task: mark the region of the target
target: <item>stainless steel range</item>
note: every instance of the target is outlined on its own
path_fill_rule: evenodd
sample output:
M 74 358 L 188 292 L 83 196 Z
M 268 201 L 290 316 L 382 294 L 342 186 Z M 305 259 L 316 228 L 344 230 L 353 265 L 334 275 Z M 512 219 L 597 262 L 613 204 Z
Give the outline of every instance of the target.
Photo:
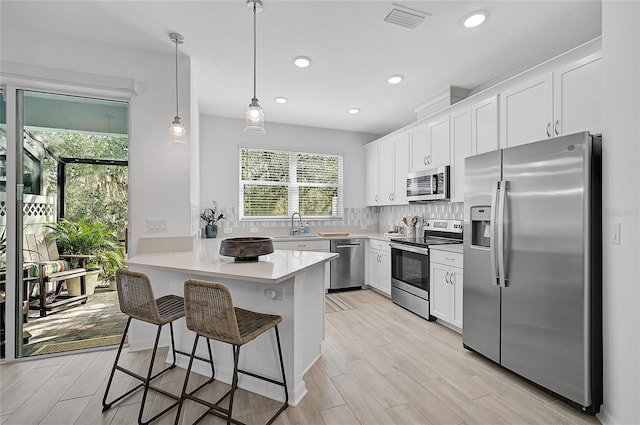
M 424 224 L 422 233 L 413 238 L 391 238 L 391 260 L 392 268 L 391 291 L 392 301 L 397 304 L 428 320 L 436 320 L 430 315 L 429 302 L 430 271 L 429 246 L 462 243 L 463 222 L 456 220 L 427 220 Z

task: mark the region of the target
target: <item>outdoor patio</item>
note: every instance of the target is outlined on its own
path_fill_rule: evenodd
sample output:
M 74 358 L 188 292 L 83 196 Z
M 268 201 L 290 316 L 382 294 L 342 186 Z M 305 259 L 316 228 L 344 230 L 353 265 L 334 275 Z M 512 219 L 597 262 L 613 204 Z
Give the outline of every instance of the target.
M 125 326 L 127 318 L 119 309 L 117 292 L 106 289 L 97 288 L 95 293 L 90 296 L 86 304 L 74 306 L 62 311 L 50 314 L 45 317 L 39 317 L 37 311 L 30 311 L 30 317 L 24 328 L 31 336 L 28 344 L 24 344 L 23 355 L 26 356 L 57 353 L 95 347 L 99 347 L 118 344 Z

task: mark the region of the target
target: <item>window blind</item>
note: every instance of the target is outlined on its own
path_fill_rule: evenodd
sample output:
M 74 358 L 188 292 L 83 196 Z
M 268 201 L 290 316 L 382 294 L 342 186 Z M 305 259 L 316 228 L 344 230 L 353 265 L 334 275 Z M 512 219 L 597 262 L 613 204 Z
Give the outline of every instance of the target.
M 240 219 L 270 219 L 287 218 L 295 212 L 299 212 L 305 219 L 310 218 L 320 219 L 327 218 L 333 219 L 342 218 L 343 202 L 343 157 L 338 155 L 279 151 L 256 149 L 240 148 Z

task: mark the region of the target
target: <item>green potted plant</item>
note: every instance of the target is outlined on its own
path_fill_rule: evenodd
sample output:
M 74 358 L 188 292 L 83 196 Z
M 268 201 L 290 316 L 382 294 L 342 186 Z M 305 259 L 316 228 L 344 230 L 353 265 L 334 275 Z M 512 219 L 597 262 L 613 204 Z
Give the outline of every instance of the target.
M 213 206 L 212 208 L 206 208 L 200 215 L 201 219 L 206 222 L 205 229 L 205 234 L 207 238 L 217 238 L 217 222 L 225 217 L 222 213 L 217 214 L 218 206 L 216 202 L 212 202 Z
M 123 267 L 124 255 L 124 248 L 110 228 L 102 222 L 90 222 L 84 218 L 76 222 L 64 219 L 56 223 L 52 223 L 47 226 L 51 231 L 47 236 L 54 239 L 61 255 L 91 255 L 92 257 L 86 261 L 85 267 L 88 271 L 86 279 L 87 294 L 91 294 L 95 288 L 99 276 L 106 282 L 115 281 L 115 274 L 118 269 Z M 73 283 L 67 282 L 67 288 L 70 293 L 74 292 Z M 72 267 L 77 267 L 77 264 L 71 264 Z

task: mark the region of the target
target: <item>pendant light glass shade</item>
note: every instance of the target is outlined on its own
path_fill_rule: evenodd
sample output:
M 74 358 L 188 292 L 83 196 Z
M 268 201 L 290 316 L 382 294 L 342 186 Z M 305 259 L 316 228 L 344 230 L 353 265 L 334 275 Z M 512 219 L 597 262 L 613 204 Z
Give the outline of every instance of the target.
M 264 122 L 264 113 L 258 102 L 256 95 L 256 13 L 262 11 L 262 4 L 261 0 L 247 0 L 247 6 L 253 11 L 254 37 L 254 65 L 253 86 L 254 90 L 253 97 L 245 115 L 245 133 L 256 135 L 261 135 L 265 133 Z
M 176 115 L 173 122 L 171 124 L 169 131 L 169 138 L 168 143 L 171 145 L 185 146 L 187 142 L 187 133 L 186 129 L 182 123 L 179 115 L 178 104 L 179 97 L 178 86 L 178 44 L 182 44 L 184 40 L 183 36 L 177 33 L 171 33 L 169 36 L 170 40 L 175 43 L 175 78 L 176 100 Z
M 169 144 L 178 145 L 182 145 L 186 144 L 186 129 L 182 123 L 180 117 L 176 116 L 170 127 L 169 132 Z
M 264 122 L 264 114 L 262 109 L 259 104 L 257 99 L 253 98 L 251 103 L 245 115 L 245 132 L 249 134 L 260 135 L 265 133 Z

